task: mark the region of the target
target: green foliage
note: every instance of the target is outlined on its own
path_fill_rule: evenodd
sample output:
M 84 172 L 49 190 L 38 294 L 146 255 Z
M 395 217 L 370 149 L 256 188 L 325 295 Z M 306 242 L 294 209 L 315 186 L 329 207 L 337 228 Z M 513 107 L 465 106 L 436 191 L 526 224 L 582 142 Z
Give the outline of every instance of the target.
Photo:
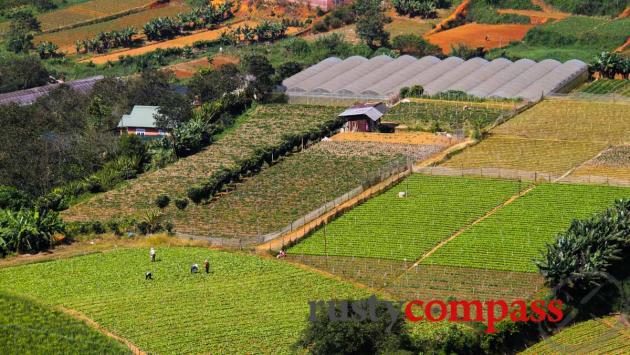
M 155 204 L 158 208 L 162 209 L 167 207 L 168 206 L 170 202 L 170 199 L 167 194 L 166 196 L 165 194 L 163 195 L 159 195 L 155 200 Z
M 627 78 L 630 73 L 630 58 L 623 57 L 618 53 L 603 52 L 593 60 L 590 66 L 590 70 L 593 72 L 598 72 L 605 77 L 609 79 L 614 79 L 616 75 L 620 75 L 624 78 Z
M 400 35 L 393 38 L 392 44 L 392 48 L 399 51 L 402 54 L 407 54 L 419 57 L 427 56 L 431 55 L 436 56 L 442 56 L 443 54 L 439 47 L 430 43 L 421 37 L 417 35 L 411 34 L 405 35 Z
M 357 0 L 354 5 L 357 16 L 356 26 L 358 35 L 372 50 L 382 46 L 387 46 L 389 42 L 389 34 L 384 28 L 386 17 L 383 11 L 381 2 L 377 0 Z
M 47 211 L 27 210 L 23 209 L 18 211 L 0 210 L 0 256 L 4 256 L 9 253 L 15 252 L 22 253 L 34 253 L 49 249 L 53 244 L 53 235 L 63 231 L 63 225 L 56 212 Z
M 180 210 L 185 210 L 189 203 L 187 198 L 179 198 L 175 200 L 175 206 Z
M 497 12 L 497 7 L 493 6 L 492 1 L 490 0 L 473 1 L 468 10 L 465 21 L 488 24 L 508 24 L 512 23 L 521 24 L 529 24 L 532 20 L 527 16 L 515 14 L 501 14 Z
M 27 194 L 14 187 L 10 186 L 6 186 L 0 185 L 0 209 L 6 209 L 10 210 L 15 211 L 19 210 L 23 208 L 28 208 L 30 204 L 30 201 Z
M 328 306 L 318 309 L 314 322 L 309 322 L 300 339 L 295 345 L 299 349 L 307 350 L 309 354 L 370 354 L 393 353 L 404 350 L 408 350 L 409 338 L 403 316 L 399 317 L 393 325 L 386 305 L 374 296 L 370 299 L 358 300 L 346 300 L 349 304 L 345 310 L 335 303 L 334 313 L 338 315 L 346 314 L 350 321 L 340 321 L 330 320 Z M 357 313 L 351 302 L 361 302 L 366 313 L 368 309 L 373 309 L 376 319 L 372 320 L 365 314 Z
M 291 254 L 326 255 L 364 257 L 411 261 L 430 250 L 453 233 L 482 215 L 518 192 L 519 186 L 518 181 L 413 175 L 386 192 L 369 200 L 337 218 L 324 229 L 320 229 L 288 251 Z M 402 191 L 406 192 L 408 197 L 400 198 L 397 194 Z M 443 213 L 454 209 L 458 213 Z M 421 239 L 416 233 L 423 230 Z M 439 219 L 439 227 L 435 224 Z
M 197 7 L 187 13 L 181 13 L 174 17 L 163 17 L 151 19 L 148 23 L 143 26 L 143 31 L 149 40 L 159 40 L 176 37 L 185 31 L 189 31 L 201 29 L 211 25 L 220 23 L 228 19 L 233 16 L 231 11 L 232 3 L 228 1 L 216 7 L 212 5 L 208 5 L 201 7 Z
M 464 44 L 457 44 L 455 45 L 451 45 L 451 51 L 449 55 L 459 57 L 466 60 L 476 57 L 482 58 L 486 56 L 486 52 L 483 47 L 473 48 L 469 47 Z
M 129 350 L 123 345 L 93 329 L 82 321 L 74 319 L 60 312 L 26 298 L 0 293 L 0 325 L 3 335 L 0 339 L 0 348 L 7 353 L 30 353 L 34 354 L 55 353 L 84 353 L 117 354 L 121 355 L 128 354 Z
M 133 44 L 133 36 L 137 34 L 137 30 L 133 27 L 128 27 L 118 31 L 101 32 L 92 39 L 88 39 L 77 41 L 75 44 L 75 49 L 77 54 L 94 52 L 95 53 L 103 53 L 111 49 L 121 47 L 131 47 Z
M 247 73 L 253 76 L 254 80 L 250 82 L 250 86 L 253 90 L 255 100 L 262 100 L 272 91 L 274 84 L 273 75 L 275 74 L 275 70 L 271 64 L 265 56 L 257 55 L 253 55 L 245 58 L 244 66 Z
M 39 59 L 33 56 L 23 55 L 17 55 L 6 53 L 0 53 L 0 93 L 8 92 L 25 89 L 46 84 L 50 74 Z
M 298 73 L 304 69 L 300 63 L 290 61 L 285 63 L 284 63 L 277 68 L 276 73 L 276 77 L 275 82 L 280 83 L 285 79 L 293 75 Z
M 408 15 L 412 17 L 418 16 L 422 18 L 437 18 L 437 8 L 435 0 L 392 0 L 392 4 L 396 10 L 398 14 L 403 15 Z
M 611 291 L 618 291 L 608 275 L 616 279 L 624 279 L 630 275 L 627 268 L 627 262 L 630 257 L 630 200 L 626 199 L 615 202 L 614 206 L 605 211 L 585 220 L 573 220 L 566 232 L 559 234 L 554 242 L 550 243 L 540 259 L 536 260 L 536 264 L 544 278 L 546 285 L 552 289 L 556 297 L 579 308 L 593 306 L 596 302 L 601 312 L 601 307 L 612 303 Z M 590 292 L 601 287 L 614 288 L 605 292 L 600 290 L 594 298 L 589 298 L 588 305 L 582 302 Z
M 479 268 L 499 270 L 527 272 L 536 272 L 537 268 L 532 260 L 539 255 L 539 251 L 548 243 L 553 241 L 555 235 L 570 226 L 572 218 L 586 218 L 593 213 L 610 205 L 614 200 L 628 195 L 630 189 L 626 188 L 602 186 L 558 184 L 543 184 L 537 186 L 530 192 L 504 207 L 481 222 L 473 226 L 438 250 L 424 261 L 423 264 Z M 570 262 L 580 263 L 577 259 L 569 258 Z M 536 228 L 532 229 L 533 224 Z
M 196 73 L 190 80 L 188 84 L 189 91 L 188 95 L 191 100 L 198 100 L 203 103 L 221 98 L 226 94 L 233 92 L 243 86 L 243 78 L 238 68 L 232 64 L 226 64 L 215 70 L 205 71 Z
M 52 306 L 62 306 L 89 315 L 94 321 L 133 343 L 148 353 L 180 354 L 187 352 L 206 351 L 213 354 L 234 352 L 259 353 L 273 349 L 280 353 L 289 353 L 290 345 L 297 340 L 308 313 L 308 299 L 352 298 L 356 299 L 369 296 L 364 290 L 354 288 L 348 283 L 326 277 L 291 265 L 244 254 L 223 252 L 204 248 L 179 248 L 157 247 L 157 257 L 159 261 L 151 264 L 147 249 L 120 249 L 109 252 L 0 269 L 0 290 L 10 290 L 12 294 L 26 295 Z M 202 263 L 206 258 L 211 262 L 212 274 L 190 274 L 189 267 L 192 263 Z M 244 313 L 251 315 L 254 324 L 241 322 Z M 270 302 L 245 302 L 253 295 Z M 145 271 L 153 271 L 153 282 L 145 281 Z M 182 297 L 181 291 L 191 295 L 206 295 L 203 297 Z M 149 308 L 152 321 L 147 322 L 145 317 Z M 173 317 L 173 310 L 176 314 L 188 316 Z M 46 282 L 42 282 L 42 275 L 46 275 Z M 11 318 L 11 313 L 2 313 Z M 222 306 L 223 312 L 216 312 Z M 185 338 L 186 342 L 177 341 Z
M 628 5 L 627 0 L 549 0 L 549 4 L 563 11 L 581 15 L 594 16 L 607 16 L 614 17 L 620 14 Z
M 580 89 L 580 92 L 591 94 L 617 94 L 625 96 L 630 97 L 630 80 L 609 80 L 601 79 L 591 83 Z

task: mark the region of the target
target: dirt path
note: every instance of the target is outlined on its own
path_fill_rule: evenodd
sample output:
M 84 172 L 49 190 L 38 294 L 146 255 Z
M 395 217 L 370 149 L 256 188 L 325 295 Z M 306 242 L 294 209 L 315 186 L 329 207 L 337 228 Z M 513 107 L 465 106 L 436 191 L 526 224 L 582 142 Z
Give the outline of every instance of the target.
M 427 36 L 443 31 L 449 28 L 451 23 L 456 21 L 466 16 L 467 10 L 471 3 L 471 0 L 464 0 L 449 16 L 436 25 L 434 29 L 427 33 Z
M 94 329 L 105 335 L 118 341 L 126 345 L 130 349 L 133 354 L 138 355 L 146 355 L 146 352 L 143 351 L 135 345 L 126 339 L 119 336 L 109 331 L 101 326 L 96 322 L 90 318 L 79 312 L 75 310 L 70 309 L 59 306 L 58 309 L 64 313 L 76 319 L 84 322 Z
M 620 19 L 625 18 L 630 16 L 630 6 L 629 6 L 617 17 Z
M 629 48 L 630 48 L 630 37 L 628 37 L 627 41 L 622 45 L 613 51 L 616 52 L 622 52 Z
M 138 48 L 136 48 L 114 52 L 105 55 L 88 58 L 80 61 L 81 62 L 92 62 L 95 64 L 104 64 L 110 61 L 114 62 L 118 61 L 120 56 L 137 56 L 160 49 L 175 48 L 179 48 L 187 46 L 191 46 L 198 41 L 206 41 L 218 39 L 223 32 L 246 24 L 252 27 L 257 25 L 257 23 L 253 21 L 244 21 L 242 22 L 236 22 L 226 27 L 222 27 L 218 29 L 205 31 L 157 43 L 152 44 Z
M 323 223 L 327 223 L 340 213 L 355 206 L 361 202 L 371 197 L 371 196 L 384 190 L 411 174 L 410 169 L 403 172 L 392 176 L 378 184 L 373 186 L 351 199 L 343 203 L 310 222 L 299 228 L 282 236 L 265 243 L 256 246 L 255 250 L 259 253 L 265 253 L 271 250 L 278 251 L 289 243 L 297 241 L 307 235 L 312 230 L 316 228 Z

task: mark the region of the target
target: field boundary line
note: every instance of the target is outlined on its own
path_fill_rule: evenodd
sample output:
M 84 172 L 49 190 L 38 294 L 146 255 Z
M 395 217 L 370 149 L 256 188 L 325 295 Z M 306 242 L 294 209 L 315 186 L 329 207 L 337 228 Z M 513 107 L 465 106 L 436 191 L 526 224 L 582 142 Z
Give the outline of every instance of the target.
M 286 245 L 297 241 L 303 238 L 323 223 L 328 223 L 339 214 L 347 210 L 352 208 L 376 194 L 392 186 L 412 173 L 412 169 L 407 169 L 388 177 L 388 178 L 366 189 L 362 192 L 354 197 L 342 203 L 300 227 L 284 235 L 275 238 L 269 241 L 255 247 L 257 252 L 264 253 L 270 250 L 279 250 Z
M 443 151 L 438 153 L 430 158 L 413 165 L 412 169 L 417 168 L 427 167 L 433 165 L 437 165 L 442 163 L 449 159 L 451 156 L 460 152 L 471 146 L 478 144 L 480 140 L 467 139 L 466 141 L 456 144 Z
M 437 245 L 429 251 L 420 257 L 408 271 L 412 268 L 417 266 L 423 261 L 449 242 L 465 232 L 475 225 L 483 221 L 493 215 L 501 209 L 508 205 L 512 203 L 519 198 L 525 195 L 531 191 L 538 185 L 533 184 L 517 194 L 512 196 L 507 200 L 492 209 L 471 223 L 461 228 L 453 234 L 448 238 L 442 241 Z
M 61 306 L 56 307 L 62 312 L 70 316 L 75 319 L 85 322 L 87 325 L 103 334 L 124 344 L 131 350 L 133 354 L 138 355 L 146 355 L 147 353 L 143 351 L 131 342 L 123 337 L 119 336 L 108 330 L 103 327 L 95 321 L 82 313 L 78 311 Z
M 615 318 L 618 322 L 622 324 L 622 328 L 618 329 L 617 329 L 620 334 L 628 340 L 630 340 L 630 330 L 625 328 L 628 326 L 624 324 L 622 318 L 621 320 L 622 315 L 618 315 Z M 614 324 L 612 324 L 606 319 L 602 318 L 601 317 L 600 322 L 606 326 L 611 329 L 615 329 L 618 327 Z
M 558 182 L 564 179 L 569 176 L 574 172 L 589 163 L 593 161 L 594 161 L 600 157 L 605 153 L 611 150 L 611 147 L 607 147 L 601 151 L 593 157 L 589 159 L 588 159 L 580 164 L 573 167 L 566 172 L 554 181 L 554 182 Z

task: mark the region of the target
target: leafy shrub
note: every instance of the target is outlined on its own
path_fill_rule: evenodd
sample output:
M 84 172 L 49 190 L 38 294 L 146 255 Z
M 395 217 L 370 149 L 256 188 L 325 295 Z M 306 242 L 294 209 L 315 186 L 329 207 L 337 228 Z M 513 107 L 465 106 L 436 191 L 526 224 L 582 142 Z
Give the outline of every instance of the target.
M 408 15 L 412 17 L 418 16 L 424 18 L 433 18 L 437 17 L 437 8 L 435 0 L 392 0 L 392 4 L 396 10 L 398 14 L 404 15 Z
M 159 208 L 162 209 L 168 206 L 170 202 L 170 198 L 167 195 L 163 194 L 165 195 L 160 195 L 156 197 L 155 201 L 155 205 Z
M 0 185 L 0 209 L 19 210 L 28 207 L 29 203 L 28 195 L 22 191 L 10 186 L 6 186 Z
M 179 198 L 175 200 L 175 206 L 180 210 L 184 210 L 188 206 L 188 202 L 189 203 L 187 198 Z
M 443 56 L 441 49 L 437 46 L 430 43 L 418 35 L 409 34 L 407 35 L 400 35 L 393 38 L 392 43 L 392 48 L 399 51 L 402 54 L 407 54 L 417 56 L 419 57 L 432 55 L 435 56 Z
M 23 209 L 19 211 L 0 210 L 0 255 L 4 256 L 11 252 L 28 253 L 33 253 L 49 249 L 53 244 L 53 234 L 63 232 L 64 226 L 57 213 L 51 211 L 25 210 Z
M 628 4 L 626 0 L 549 0 L 550 4 L 564 11 L 573 13 L 575 14 L 591 16 L 616 16 L 622 12 Z

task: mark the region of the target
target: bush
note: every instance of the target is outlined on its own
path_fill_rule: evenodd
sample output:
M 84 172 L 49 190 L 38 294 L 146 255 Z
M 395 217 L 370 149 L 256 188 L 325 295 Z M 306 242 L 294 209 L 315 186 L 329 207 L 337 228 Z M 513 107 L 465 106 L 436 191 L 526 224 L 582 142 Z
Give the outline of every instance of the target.
M 49 249 L 53 244 L 53 234 L 64 232 L 64 226 L 57 213 L 49 211 L 27 210 L 23 210 L 18 211 L 0 210 L 0 256 L 4 256 L 11 252 L 28 253 L 34 253 Z
M 179 198 L 175 200 L 175 206 L 180 210 L 185 210 L 189 203 L 187 198 Z
M 328 31 L 328 27 L 324 21 L 317 21 L 313 26 L 313 32 L 316 33 L 320 33 Z
M 155 200 L 155 204 L 158 208 L 162 209 L 167 207 L 168 206 L 170 202 L 170 198 L 166 195 L 159 195 Z
M 0 209 L 7 209 L 16 211 L 29 206 L 29 200 L 27 194 L 13 187 L 0 185 Z
M 411 34 L 407 35 L 400 35 L 393 38 L 392 43 L 392 48 L 399 51 L 402 54 L 406 54 L 413 55 L 419 57 L 432 55 L 435 56 L 442 56 L 443 54 L 439 47 L 428 42 L 419 36 Z

